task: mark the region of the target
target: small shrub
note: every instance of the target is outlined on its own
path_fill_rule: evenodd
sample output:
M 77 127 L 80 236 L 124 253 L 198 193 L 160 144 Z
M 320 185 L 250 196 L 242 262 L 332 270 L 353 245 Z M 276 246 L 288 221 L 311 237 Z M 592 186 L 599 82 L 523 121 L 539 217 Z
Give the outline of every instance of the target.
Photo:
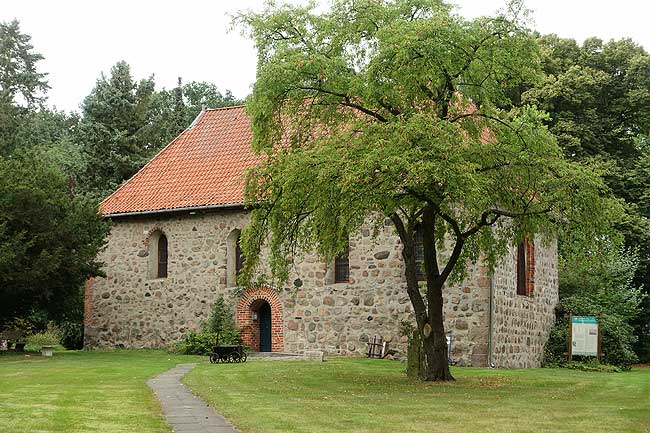
M 84 332 L 83 323 L 74 321 L 64 321 L 60 323 L 61 335 L 61 343 L 66 349 L 75 350 L 83 348 L 83 338 Z
M 183 340 L 176 345 L 173 351 L 182 354 L 206 355 L 212 353 L 212 349 L 215 344 L 226 345 L 237 345 L 242 343 L 238 330 L 234 322 L 233 317 L 232 310 L 227 304 L 223 297 L 219 296 L 216 301 L 211 314 L 208 320 L 203 325 L 200 332 L 192 331 L 186 334 Z
M 639 361 L 633 349 L 637 339 L 632 324 L 639 313 L 641 303 L 645 297 L 640 288 L 634 285 L 634 276 L 639 264 L 638 252 L 624 248 L 621 238 L 603 238 L 597 249 L 591 248 L 585 249 L 583 242 L 565 242 L 561 244 L 561 252 L 559 264 L 560 294 L 560 302 L 556 308 L 557 319 L 545 348 L 544 365 L 566 365 L 566 358 L 569 323 L 567 317 L 569 313 L 578 316 L 599 316 L 602 339 L 601 348 L 603 353 L 602 362 L 624 369 Z M 577 357 L 577 361 L 593 359 Z
M 219 344 L 228 345 L 241 344 L 241 339 L 233 318 L 233 311 L 222 296 L 219 296 L 216 301 L 211 314 L 208 320 L 203 327 L 203 332 L 215 333 L 219 338 Z
M 46 330 L 36 333 L 28 337 L 28 344 L 35 346 L 54 346 L 60 344 L 61 338 L 61 330 L 51 321 L 47 326 Z
M 211 353 L 217 339 L 217 335 L 209 332 L 201 332 L 191 331 L 186 334 L 184 339 L 176 345 L 176 352 L 181 354 L 194 355 L 207 355 Z

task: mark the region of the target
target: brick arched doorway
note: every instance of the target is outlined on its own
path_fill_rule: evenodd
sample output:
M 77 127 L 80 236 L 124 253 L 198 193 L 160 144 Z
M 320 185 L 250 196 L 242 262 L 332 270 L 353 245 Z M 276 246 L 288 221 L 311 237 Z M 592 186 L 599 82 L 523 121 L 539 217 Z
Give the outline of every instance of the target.
M 269 347 L 265 345 L 267 339 L 270 335 L 270 351 L 275 352 L 282 352 L 284 348 L 283 333 L 283 323 L 282 304 L 278 295 L 277 291 L 270 287 L 264 286 L 248 289 L 243 295 L 237 306 L 237 323 L 243 343 L 255 351 L 262 349 L 269 352 Z M 269 326 L 270 332 L 266 331 L 266 326 Z M 261 335 L 260 331 L 266 334 Z M 270 308 L 270 318 L 268 311 Z

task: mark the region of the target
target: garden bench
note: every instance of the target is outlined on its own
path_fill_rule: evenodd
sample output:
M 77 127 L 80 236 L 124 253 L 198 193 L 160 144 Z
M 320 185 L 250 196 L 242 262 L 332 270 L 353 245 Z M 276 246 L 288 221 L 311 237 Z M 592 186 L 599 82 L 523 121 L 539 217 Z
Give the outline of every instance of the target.
M 6 342 L 6 349 L 4 349 L 5 344 L 2 344 L 3 350 L 10 350 L 13 343 L 16 345 L 16 351 L 23 352 L 24 344 L 19 342 L 25 337 L 25 333 L 21 331 L 4 331 L 0 333 L 0 342 Z

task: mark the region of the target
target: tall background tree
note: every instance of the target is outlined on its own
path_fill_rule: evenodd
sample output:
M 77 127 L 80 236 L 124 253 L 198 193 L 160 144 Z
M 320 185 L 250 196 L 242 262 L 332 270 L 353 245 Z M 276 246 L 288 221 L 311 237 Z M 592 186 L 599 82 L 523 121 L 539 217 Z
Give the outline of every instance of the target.
M 37 70 L 37 64 L 43 57 L 34 51 L 30 41 L 32 37 L 21 32 L 18 21 L 13 21 L 9 23 L 0 22 L 0 155 L 8 155 L 18 146 L 17 139 L 17 132 L 24 120 L 34 108 L 40 105 L 44 100 L 48 86 L 44 74 Z
M 21 33 L 18 22 L 0 23 L 0 273 L 0 330 L 13 320 L 29 318 L 33 326 L 43 326 L 51 319 L 63 326 L 66 343 L 78 347 L 81 336 L 81 291 L 86 278 L 99 274 L 99 264 L 94 260 L 106 234 L 106 226 L 97 214 L 95 203 L 75 194 L 77 184 L 85 164 L 81 151 L 74 139 L 78 116 L 47 108 L 45 104 L 48 86 L 44 74 L 38 70 L 38 63 L 43 57 L 34 51 L 28 35 Z
M 193 81 L 182 86 L 181 79 L 176 89 L 156 91 L 154 76 L 138 81 L 133 79 L 129 65 L 122 61 L 113 66 L 108 76 L 101 75 L 92 91 L 85 99 L 82 105 L 82 115 L 76 135 L 77 143 L 83 148 L 87 161 L 83 185 L 84 191 L 99 199 L 104 198 L 142 167 L 154 154 L 190 125 L 201 110 L 201 99 L 205 98 L 207 107 L 216 108 L 241 103 L 228 92 L 223 96 L 214 84 Z
M 62 319 L 86 280 L 90 276 L 100 275 L 100 264 L 95 260 L 98 249 L 103 245 L 107 227 L 98 214 L 94 203 L 71 193 L 66 175 L 42 155 L 27 151 L 16 153 L 9 159 L 0 159 L 0 316 L 3 321 L 11 318 L 24 316 L 36 310 L 45 311 L 50 319 Z
M 253 124 L 255 150 L 265 153 L 265 161 L 248 174 L 245 196 L 254 206 L 251 223 L 244 232 L 243 245 L 246 257 L 244 279 L 250 282 L 261 269 L 260 252 L 269 239 L 271 273 L 280 284 L 287 279 L 291 258 L 300 252 L 314 250 L 329 260 L 346 248 L 350 234 L 368 222 L 380 228 L 388 217 L 402 243 L 407 288 L 425 353 L 425 380 L 450 380 L 442 307 L 444 286 L 464 279 L 468 261 L 485 260 L 492 268 L 510 245 L 538 233 L 548 239 L 558 234 L 561 221 L 582 232 L 606 229 L 610 210 L 615 215 L 619 206 L 603 198 L 607 190 L 594 171 L 565 159 L 554 138 L 543 124 L 547 116 L 530 105 L 511 109 L 510 88 L 542 79 L 538 45 L 516 16 L 522 5 L 513 2 L 507 15 L 468 21 L 453 13 L 449 4 L 434 0 L 342 0 L 333 2 L 330 12 L 316 14 L 311 7 L 271 6 L 262 13 L 242 14 L 238 19 L 254 39 L 259 53 L 257 80 L 248 107 Z M 423 230 L 425 286 L 418 286 L 415 256 L 415 235 L 418 225 Z
M 650 158 L 650 55 L 640 46 L 629 39 L 613 40 L 606 43 L 596 38 L 587 39 L 581 46 L 571 39 L 564 39 L 554 35 L 538 37 L 545 80 L 524 92 L 521 99 L 524 103 L 535 104 L 550 114 L 547 124 L 556 137 L 567 158 L 583 163 L 588 163 L 594 160 L 600 161 L 608 167 L 604 178 L 614 195 L 625 200 L 625 216 L 616 227 L 624 237 L 628 250 L 638 251 L 638 264 L 632 285 L 643 287 L 646 294 L 650 292 Z M 635 314 L 636 351 L 645 362 L 650 361 L 650 298 L 644 297 L 641 314 Z M 573 243 L 567 243 L 565 256 L 577 262 L 571 269 L 581 269 L 583 259 L 572 251 Z M 602 260 L 611 260 L 611 254 L 602 254 Z M 564 291 L 564 277 L 561 281 L 561 293 Z
M 129 66 L 124 62 L 118 62 L 111 70 L 109 77 L 101 76 L 92 92 L 85 99 L 82 106 L 82 118 L 78 127 L 77 138 L 81 144 L 87 157 L 87 169 L 84 174 L 85 186 L 99 197 L 106 195 L 124 180 L 134 174 L 146 161 L 149 154 L 156 144 L 151 138 L 155 132 L 145 127 L 148 123 L 149 107 L 154 94 L 154 84 L 153 77 L 136 82 L 132 78 Z
M 169 90 L 162 90 L 157 93 L 153 108 L 155 112 L 152 124 L 160 132 L 160 142 L 162 146 L 168 143 L 189 126 L 200 112 L 204 101 L 207 108 L 218 108 L 242 104 L 242 100 L 235 98 L 230 91 L 226 90 L 224 94 L 212 83 L 194 81 L 183 84 L 180 77 L 176 88 Z

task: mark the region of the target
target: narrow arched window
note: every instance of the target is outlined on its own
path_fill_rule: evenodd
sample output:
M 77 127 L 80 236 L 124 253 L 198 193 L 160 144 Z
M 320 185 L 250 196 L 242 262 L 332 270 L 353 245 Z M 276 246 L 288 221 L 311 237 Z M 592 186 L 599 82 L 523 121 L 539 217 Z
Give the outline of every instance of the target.
M 517 246 L 516 257 L 516 294 L 524 296 L 533 296 L 534 288 L 535 256 L 534 258 L 534 243 L 529 241 L 527 238 Z
M 235 267 L 236 275 L 240 274 L 242 269 L 243 269 L 245 258 L 243 255 L 240 242 L 242 238 L 238 237 L 236 243 L 236 248 L 235 252 L 236 258 L 236 265 Z
M 233 229 L 228 235 L 226 242 L 226 287 L 235 287 L 237 283 L 237 278 L 243 268 L 244 258 L 241 249 L 240 241 L 241 231 L 240 229 Z
M 334 280 L 335 283 L 342 283 L 349 282 L 349 245 L 340 255 L 335 258 L 335 262 L 334 271 L 335 271 Z
M 157 273 L 157 278 L 166 278 L 168 275 L 168 242 L 166 236 L 163 234 L 161 234 L 158 240 L 158 250 Z

